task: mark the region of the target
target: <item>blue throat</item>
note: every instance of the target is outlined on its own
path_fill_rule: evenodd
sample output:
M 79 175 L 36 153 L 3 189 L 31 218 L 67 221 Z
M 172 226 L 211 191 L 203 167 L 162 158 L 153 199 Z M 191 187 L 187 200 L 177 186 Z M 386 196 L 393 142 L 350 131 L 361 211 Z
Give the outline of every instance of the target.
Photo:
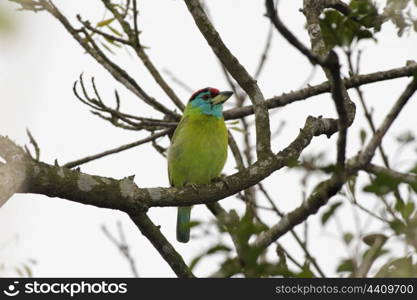
M 223 105 L 221 104 L 213 105 L 207 101 L 204 101 L 206 100 L 200 98 L 196 98 L 191 102 L 192 106 L 193 107 L 198 108 L 196 107 L 200 108 L 201 112 L 202 113 L 208 115 L 212 115 L 219 119 L 223 117 L 222 110 L 223 112 Z

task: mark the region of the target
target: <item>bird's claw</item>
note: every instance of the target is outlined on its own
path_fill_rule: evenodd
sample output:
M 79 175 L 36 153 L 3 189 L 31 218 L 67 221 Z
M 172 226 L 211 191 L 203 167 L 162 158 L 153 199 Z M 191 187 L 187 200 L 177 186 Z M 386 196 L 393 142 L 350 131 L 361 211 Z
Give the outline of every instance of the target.
M 222 175 L 219 176 L 213 179 L 213 182 L 222 182 L 226 185 L 227 189 L 230 189 L 230 186 L 227 179 L 226 180 L 226 176 Z
M 196 184 L 192 183 L 186 183 L 185 186 L 187 187 L 191 187 L 198 195 L 199 191 Z

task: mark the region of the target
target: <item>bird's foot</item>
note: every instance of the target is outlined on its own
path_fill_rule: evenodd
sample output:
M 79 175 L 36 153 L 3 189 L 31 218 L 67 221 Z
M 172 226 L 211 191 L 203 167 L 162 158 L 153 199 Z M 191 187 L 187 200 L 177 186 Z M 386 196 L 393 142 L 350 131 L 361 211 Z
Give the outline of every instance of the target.
M 230 189 L 230 185 L 227 179 L 226 180 L 227 176 L 222 174 L 221 175 L 217 177 L 212 180 L 213 183 L 218 182 L 222 182 L 226 185 L 227 189 Z
M 192 183 L 187 183 L 186 182 L 185 187 L 191 187 L 195 192 L 196 193 L 197 193 L 198 195 L 199 191 L 196 184 Z

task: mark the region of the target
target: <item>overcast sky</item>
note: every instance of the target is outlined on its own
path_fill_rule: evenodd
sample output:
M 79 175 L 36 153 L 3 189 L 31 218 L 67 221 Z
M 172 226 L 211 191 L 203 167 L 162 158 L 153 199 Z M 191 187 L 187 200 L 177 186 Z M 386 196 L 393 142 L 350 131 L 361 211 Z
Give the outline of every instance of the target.
M 29 143 L 25 131 L 28 127 L 41 147 L 41 159 L 51 164 L 56 158 L 60 164 L 137 140 L 147 134 L 118 129 L 90 114 L 88 108 L 76 100 L 72 92 L 72 85 L 82 71 L 86 79 L 93 75 L 106 103 L 114 102 L 114 89 L 118 90 L 122 99 L 122 110 L 150 117 L 160 117 L 109 76 L 104 69 L 85 53 L 56 20 L 46 13 L 14 12 L 15 5 L 2 3 L 1 9 L 9 9 L 16 23 L 14 33 L 7 35 L 0 32 L 0 135 L 7 135 L 21 145 Z M 103 224 L 116 233 L 116 221 L 121 220 L 141 276 L 174 276 L 172 271 L 124 213 L 73 203 L 69 201 L 37 195 L 21 194 L 12 197 L 0 210 L 0 262 L 10 266 L 18 265 L 33 257 L 39 263 L 33 268 L 35 276 L 132 276 L 127 263 L 101 231 L 99 227 Z M 216 59 L 197 29 L 183 2 L 178 0 L 141 0 L 139 19 L 142 43 L 149 47 L 148 53 L 159 69 L 167 69 L 194 89 L 211 86 L 224 90 L 228 88 Z M 269 24 L 264 15 L 264 1 L 233 1 L 211 0 L 209 4 L 210 13 L 223 39 L 245 67 L 251 72 L 255 70 L 266 39 Z M 166 161 L 149 146 L 145 145 L 83 165 L 80 170 L 87 173 L 119 178 L 135 174 L 135 181 L 141 187 L 168 186 Z M 298 88 L 303 84 L 311 71 L 310 63 L 275 32 L 268 63 L 258 83 L 267 98 Z M 385 24 L 377 42 L 369 41 L 360 43 L 360 48 L 364 50 L 360 72 L 366 73 L 404 66 L 407 59 L 416 59 L 415 46 L 417 42 L 416 33 L 399 39 L 392 25 Z M 273 116 L 271 126 L 274 131 L 282 121 L 286 121 L 286 128 L 273 143 L 274 151 L 282 149 L 295 137 L 308 115 L 332 117 L 336 116 L 333 104 L 328 95 L 321 95 L 313 99 L 285 107 Z M 341 242 L 335 236 L 339 231 L 331 221 L 324 232 L 319 225 L 319 217 L 309 218 L 310 248 L 327 274 L 335 274 L 336 263 L 347 254 Z M 187 245 L 175 242 L 176 208 L 153 209 L 149 211 L 153 220 L 188 262 L 218 238 L 202 240 L 194 237 Z M 302 191 L 299 185 L 299 173 L 279 171 L 266 180 L 280 208 L 288 212 L 300 204 Z M 370 85 L 363 89 L 369 105 L 373 107 L 376 124 L 380 122 L 409 80 L 398 79 L 393 82 Z M 138 59 L 123 48 L 110 57 L 122 65 L 141 85 L 149 94 L 171 107 L 170 101 L 153 81 Z M 103 19 L 105 10 L 98 1 L 56 0 L 56 4 L 75 25 L 77 12 L 94 23 Z M 302 1 L 281 1 L 280 14 L 283 20 L 299 38 L 308 44 L 308 37 L 304 29 L 305 19 L 298 9 L 302 6 Z M 391 150 L 395 136 L 406 129 L 416 128 L 416 101 L 411 101 L 388 133 L 384 145 Z M 367 126 L 355 94 L 351 94 L 358 107 L 357 117 L 349 133 L 348 156 L 354 155 L 358 149 L 358 130 Z M 316 137 L 306 154 L 325 150 L 329 159 L 333 159 L 336 135 L 330 138 Z M 348 204 L 340 218 L 344 230 L 354 230 L 352 211 Z M 196 271 L 197 275 L 204 276 L 216 270 L 217 258 L 202 263 Z M 301 259 L 302 253 L 288 234 L 282 238 L 283 244 Z M 203 205 L 193 209 L 193 218 L 200 220 L 211 217 Z M 395 160 L 397 169 L 401 170 L 414 153 L 410 150 Z M 221 201 L 226 208 L 240 208 L 240 202 L 231 198 Z M 174 90 L 186 101 L 190 94 L 173 82 Z M 234 173 L 234 162 L 230 154 L 224 173 Z M 319 83 L 325 79 L 318 69 L 311 83 Z M 372 208 L 376 200 L 368 196 L 364 205 Z M 272 215 L 265 218 L 271 224 L 277 221 Z M 311 180 L 309 188 L 317 181 Z M 167 139 L 160 142 L 167 146 Z M 242 138 L 237 131 L 234 136 Z

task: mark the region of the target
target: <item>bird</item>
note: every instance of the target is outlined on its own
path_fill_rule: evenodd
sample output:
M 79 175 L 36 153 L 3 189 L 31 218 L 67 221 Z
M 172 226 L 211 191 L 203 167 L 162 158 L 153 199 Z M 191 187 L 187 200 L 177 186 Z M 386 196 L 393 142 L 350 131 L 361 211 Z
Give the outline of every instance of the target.
M 207 87 L 194 92 L 191 96 L 185 109 L 178 125 L 173 134 L 168 152 L 168 175 L 171 186 L 179 188 L 190 185 L 194 188 L 199 184 L 207 184 L 220 175 L 227 159 L 228 132 L 223 115 L 223 104 L 232 96 L 233 92 L 229 91 L 220 92 L 217 88 Z M 186 243 L 190 240 L 190 222 L 191 206 L 179 206 L 177 213 L 176 238 L 179 242 Z

